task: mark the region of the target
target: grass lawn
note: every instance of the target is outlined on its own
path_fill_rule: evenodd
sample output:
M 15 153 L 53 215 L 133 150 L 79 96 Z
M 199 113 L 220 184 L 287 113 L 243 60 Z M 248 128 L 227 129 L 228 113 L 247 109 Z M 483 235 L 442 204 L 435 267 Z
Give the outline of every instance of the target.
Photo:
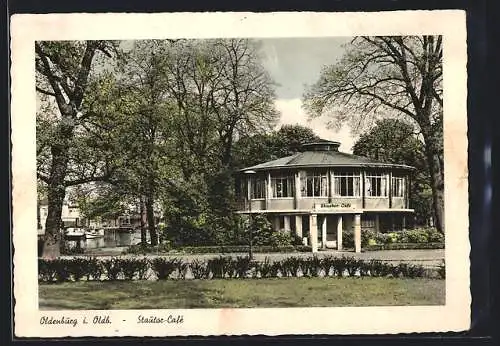
M 76 282 L 57 284 L 39 284 L 39 306 L 41 310 L 88 309 L 170 309 L 174 308 L 269 307 L 346 306 L 405 305 L 445 305 L 445 281 L 428 279 L 351 278 L 334 279 L 330 278 L 281 278 L 279 279 L 215 280 L 187 280 L 112 282 Z

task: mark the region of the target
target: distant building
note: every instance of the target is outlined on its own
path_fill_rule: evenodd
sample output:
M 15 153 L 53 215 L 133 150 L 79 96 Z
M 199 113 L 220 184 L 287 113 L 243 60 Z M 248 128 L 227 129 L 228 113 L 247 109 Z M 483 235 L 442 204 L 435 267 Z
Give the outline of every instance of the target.
M 240 171 L 239 201 L 240 201 L 239 213 L 245 214 L 264 213 L 268 215 L 273 225 L 273 229 L 294 232 L 311 246 L 313 252 L 328 248 L 342 249 L 342 235 L 345 230 L 354 230 L 355 252 L 361 252 L 361 232 L 368 229 L 376 231 L 405 229 L 405 216 L 414 211 L 409 208 L 409 195 L 410 173 L 414 168 L 406 165 L 382 163 L 366 158 L 345 153 L 338 151 L 340 143 L 331 141 L 320 141 L 303 145 L 300 151 L 293 155 L 246 168 Z
M 75 227 L 80 225 L 82 220 L 81 219 L 81 215 L 80 210 L 77 205 L 71 204 L 64 201 L 61 214 L 61 220 L 65 227 Z M 45 233 L 45 226 L 48 213 L 48 205 L 46 200 L 41 200 L 39 207 L 39 223 L 38 227 L 41 233 Z

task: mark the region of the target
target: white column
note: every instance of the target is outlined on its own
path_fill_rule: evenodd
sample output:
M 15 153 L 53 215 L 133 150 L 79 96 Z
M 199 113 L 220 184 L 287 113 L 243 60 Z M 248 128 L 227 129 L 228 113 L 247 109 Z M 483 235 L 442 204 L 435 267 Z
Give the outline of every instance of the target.
M 295 209 L 299 209 L 299 202 L 301 198 L 300 181 L 299 171 L 294 174 L 294 182 L 295 186 L 294 195 L 294 207 Z
M 297 236 L 301 238 L 301 240 L 303 236 L 302 229 L 302 216 L 300 215 L 296 215 L 295 218 L 295 225 L 296 229 L 295 231 Z
M 337 250 L 342 250 L 342 241 L 343 223 L 342 217 L 340 214 L 337 219 Z
M 327 231 L 327 216 L 325 215 L 323 216 L 322 225 L 322 248 L 325 249 L 326 249 Z
M 251 180 L 250 176 L 247 175 L 247 198 L 248 205 L 247 207 L 249 211 L 251 208 Z
M 357 253 L 361 252 L 361 215 L 359 214 L 355 214 L 354 217 L 354 234 L 355 252 Z
M 288 232 L 290 231 L 290 215 L 285 215 L 284 218 L 284 230 Z
M 376 214 L 375 217 L 375 230 L 377 233 L 380 232 L 380 225 L 379 214 Z
M 266 185 L 265 194 L 265 204 L 266 210 L 270 209 L 269 203 L 270 205 L 270 200 L 272 196 L 271 183 L 270 174 L 269 172 L 266 176 Z
M 317 221 L 317 215 L 315 214 L 311 214 L 309 218 L 310 220 L 310 243 L 312 248 L 312 252 L 315 253 L 318 251 L 317 232 L 318 234 Z

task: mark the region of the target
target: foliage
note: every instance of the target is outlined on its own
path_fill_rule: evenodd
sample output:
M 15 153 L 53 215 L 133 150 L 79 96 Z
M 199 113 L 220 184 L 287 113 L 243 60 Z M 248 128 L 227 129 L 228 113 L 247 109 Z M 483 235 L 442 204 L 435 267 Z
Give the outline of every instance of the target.
M 194 279 L 209 279 L 210 275 L 210 270 L 209 270 L 207 262 L 198 259 L 194 259 L 190 264 L 191 273 L 192 273 Z
M 165 258 L 161 257 L 157 257 L 150 260 L 151 268 L 155 273 L 158 280 L 163 280 L 168 279 L 171 274 L 178 268 L 178 264 L 180 260 L 176 258 L 170 259 Z
M 102 260 L 91 258 L 76 257 L 69 259 L 59 259 L 51 260 L 39 259 L 38 265 L 39 281 L 48 283 L 86 280 L 91 281 L 99 281 L 104 273 L 107 280 L 113 281 L 120 280 L 149 280 L 148 272 L 153 271 L 157 280 L 165 280 L 171 278 L 177 272 L 176 278 L 183 280 L 187 279 L 187 274 L 191 272 L 191 279 L 244 279 L 250 276 L 254 278 L 303 277 L 353 277 L 358 276 L 415 278 L 419 277 L 438 278 L 444 279 L 445 273 L 444 262 L 436 268 L 426 268 L 421 265 L 405 263 L 395 265 L 379 260 L 373 260 L 367 261 L 346 256 L 339 257 L 327 256 L 321 258 L 313 256 L 303 258 L 290 256 L 282 260 L 272 261 L 266 256 L 263 261 L 252 261 L 246 256 L 239 256 L 234 258 L 230 256 L 221 256 L 205 260 L 197 259 L 190 262 L 175 258 L 156 257 L 150 260 L 143 258 L 113 258 Z
M 145 279 L 148 267 L 148 260 L 144 258 L 143 259 L 127 258 L 118 258 L 116 265 L 120 267 L 123 274 L 123 278 L 126 280 L 133 280 L 136 276 L 140 280 Z
M 416 228 L 416 229 L 393 232 L 385 233 L 377 232 L 370 230 L 362 230 L 361 234 L 362 246 L 363 250 L 367 251 L 371 250 L 424 249 L 437 249 L 444 248 L 444 235 L 434 228 Z M 343 241 L 342 243 L 345 248 L 354 248 L 354 234 L 352 230 L 343 231 Z
M 374 126 L 373 121 L 382 118 L 391 118 L 398 119 L 411 125 L 423 140 L 425 156 L 430 178 L 428 182 L 432 190 L 433 210 L 437 227 L 440 232 L 444 231 L 444 217 L 443 124 L 442 72 L 442 36 L 379 36 L 375 37 L 363 36 L 354 38 L 346 47 L 346 52 L 338 62 L 323 69 L 317 82 L 310 87 L 303 96 L 303 102 L 306 112 L 313 117 L 325 116 L 330 117 L 332 126 L 342 124 L 348 121 L 353 129 L 359 131 Z
M 106 259 L 101 262 L 105 270 L 105 272 L 107 280 L 112 280 L 110 281 L 118 280 L 123 272 L 122 261 L 118 258 L 109 258 L 111 259 Z
M 416 171 L 412 171 L 409 177 L 411 181 L 409 195 L 410 196 L 409 207 L 415 210 L 415 216 L 417 224 L 426 225 L 432 214 L 432 202 L 430 180 L 430 175 L 425 156 L 425 149 L 424 144 L 418 137 L 413 126 L 397 118 L 395 119 L 382 119 L 377 121 L 374 126 L 369 132 L 362 134 L 353 146 L 353 154 L 370 158 L 381 162 L 397 164 L 403 164 L 414 167 Z
M 255 165 L 264 162 L 292 155 L 300 149 L 300 145 L 309 142 L 317 141 L 321 138 L 315 134 L 311 128 L 296 124 L 294 125 L 282 125 L 278 130 L 264 134 L 257 134 L 247 137 L 243 137 L 235 143 L 235 156 L 234 160 L 236 168 L 243 168 Z

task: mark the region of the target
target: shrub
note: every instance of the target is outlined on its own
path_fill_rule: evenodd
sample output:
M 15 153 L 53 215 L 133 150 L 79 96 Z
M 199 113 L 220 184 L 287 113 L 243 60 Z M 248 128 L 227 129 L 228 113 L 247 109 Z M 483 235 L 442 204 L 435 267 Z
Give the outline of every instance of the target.
M 369 244 L 371 242 L 369 241 L 376 242 L 376 232 L 371 230 L 362 230 L 361 233 L 361 246 L 365 246 Z
M 286 272 L 286 276 L 292 275 L 291 276 L 297 277 L 299 276 L 299 272 L 301 269 L 301 265 L 302 261 L 300 258 L 294 257 L 289 257 L 284 260 L 283 259 L 282 266 L 283 270 Z
M 408 242 L 413 243 L 427 243 L 428 241 L 428 234 L 426 230 L 414 229 L 416 230 L 413 230 L 407 231 L 408 236 Z
M 256 265 L 256 271 L 258 271 L 259 272 L 261 277 L 264 278 L 268 278 L 272 276 L 271 274 L 272 270 L 272 264 L 270 263 L 270 259 L 267 257 L 266 257 L 263 262 L 257 262 Z
M 350 229 L 345 231 L 344 231 L 342 235 L 342 241 L 343 247 L 348 248 L 354 248 L 354 233 L 352 229 Z
M 209 279 L 210 277 L 210 271 L 206 262 L 201 260 L 196 259 L 191 262 L 190 265 L 191 272 L 195 280 L 196 279 Z
M 364 251 L 369 251 L 390 250 L 400 250 L 423 249 L 444 249 L 444 243 L 390 243 L 388 244 L 384 244 L 368 245 L 363 248 Z
M 376 277 L 385 277 L 392 273 L 393 272 L 392 267 L 393 266 L 389 264 L 378 260 L 372 260 L 369 262 L 370 268 L 370 272 L 371 276 Z
M 292 236 L 290 231 L 280 230 L 271 233 L 268 246 L 269 245 L 276 247 L 291 246 L 294 242 L 294 237 Z
M 304 274 L 310 277 L 319 277 L 322 269 L 322 265 L 321 261 L 318 257 L 314 255 L 314 256 L 307 258 L 302 261 L 303 267 L 302 265 L 302 270 Z
M 89 263 L 89 259 L 85 258 L 77 257 L 67 262 L 68 270 L 70 272 L 71 276 L 74 281 L 79 281 L 84 277 L 85 277 L 88 272 L 89 266 L 88 261 Z
M 55 264 L 54 263 L 59 260 L 53 260 L 39 259 L 38 262 L 38 277 L 39 281 L 48 282 L 53 282 L 56 278 Z
M 397 274 L 401 274 L 404 277 L 408 278 L 412 278 L 423 277 L 425 273 L 425 268 L 421 265 L 417 265 L 405 263 L 401 263 L 396 266 L 397 270 Z M 395 275 L 396 278 L 400 275 Z
M 360 277 L 365 277 L 370 276 L 370 274 L 371 266 L 369 262 L 363 261 L 359 261 L 361 262 L 359 267 L 359 271 Z
M 120 267 L 122 273 L 125 280 L 133 280 L 136 276 L 140 278 L 144 278 L 147 272 L 149 262 L 145 259 L 125 258 L 117 258 L 116 261 L 116 265 Z
M 235 277 L 240 278 L 244 278 L 248 275 L 247 274 L 251 267 L 251 261 L 249 257 L 244 257 L 238 256 L 235 261 L 234 263 L 235 273 Z
M 98 260 L 98 259 L 94 257 L 91 257 L 87 259 L 87 264 L 86 279 L 89 280 L 100 280 L 101 278 L 104 273 L 104 268 L 102 262 Z
M 437 271 L 438 274 L 441 279 L 445 279 L 446 277 L 446 269 L 445 262 L 443 259 L 442 261 L 439 265 Z
M 342 277 L 347 267 L 347 259 L 345 256 L 341 256 L 343 257 L 333 259 L 333 263 L 334 275 L 339 276 L 337 277 Z
M 233 273 L 232 258 L 228 256 L 227 257 L 221 256 L 220 257 L 209 259 L 207 262 L 208 267 L 212 274 L 213 278 L 223 279 L 227 275 L 231 277 Z
M 122 272 L 122 268 L 121 264 L 120 259 L 116 258 L 113 258 L 102 261 L 102 264 L 105 269 L 105 272 L 107 279 L 111 281 L 118 280 L 120 275 Z
M 435 243 L 444 243 L 445 239 L 445 237 L 443 233 L 441 233 L 434 228 L 428 228 L 426 230 L 428 238 L 428 242 Z
M 326 277 L 330 276 L 330 273 L 334 267 L 334 263 L 335 259 L 331 256 L 327 256 L 321 259 L 321 266 L 323 270 L 325 278 Z M 333 275 L 335 275 L 335 270 L 333 270 Z
M 176 263 L 176 268 L 178 276 L 178 278 L 184 280 L 186 277 L 187 273 L 189 269 L 189 264 L 180 260 L 177 262 Z
M 161 257 L 157 257 L 153 259 L 152 258 L 151 262 L 151 268 L 155 273 L 158 280 L 164 280 L 168 279 L 171 274 L 177 269 L 179 265 L 178 263 L 180 260 L 176 258 L 170 259 Z
M 270 267 L 270 273 L 269 271 L 270 277 L 278 277 L 281 272 L 282 277 L 284 274 L 282 269 L 282 265 L 281 261 L 276 261 L 272 263 Z
M 358 260 L 354 258 L 347 258 L 345 262 L 346 267 L 346 271 L 347 271 L 349 276 L 354 277 L 358 271 L 361 266 L 362 260 Z

